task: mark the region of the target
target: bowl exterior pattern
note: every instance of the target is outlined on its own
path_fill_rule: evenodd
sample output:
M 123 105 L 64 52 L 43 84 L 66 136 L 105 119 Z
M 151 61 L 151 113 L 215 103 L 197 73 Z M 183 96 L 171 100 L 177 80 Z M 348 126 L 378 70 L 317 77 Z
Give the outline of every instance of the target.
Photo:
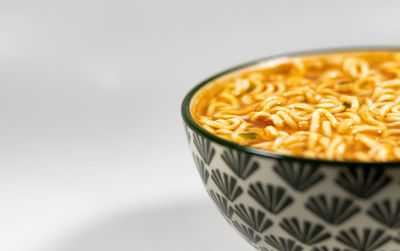
M 400 168 L 387 168 L 358 165 L 338 167 L 326 166 L 305 161 L 275 159 L 245 152 L 213 142 L 199 133 L 185 126 L 187 137 L 197 169 L 208 193 L 226 220 L 252 245 L 259 250 L 266 251 L 346 251 L 344 250 L 371 251 L 382 250 L 387 251 L 400 250 Z

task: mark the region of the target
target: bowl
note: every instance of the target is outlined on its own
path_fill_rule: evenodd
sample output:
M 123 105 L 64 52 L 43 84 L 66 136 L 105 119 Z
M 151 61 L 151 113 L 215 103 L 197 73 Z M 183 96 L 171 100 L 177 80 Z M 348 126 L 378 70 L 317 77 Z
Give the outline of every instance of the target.
M 354 162 L 319 160 L 287 156 L 244 146 L 228 141 L 210 133 L 198 125 L 191 116 L 189 109 L 193 95 L 203 86 L 211 81 L 228 73 L 269 60 L 284 57 L 317 54 L 324 52 L 359 51 L 364 50 L 399 50 L 399 48 L 378 47 L 380 48 L 348 48 L 285 54 L 254 61 L 222 72 L 204 81 L 191 90 L 184 98 L 181 109 L 186 134 L 196 167 L 207 192 L 227 222 L 236 229 L 239 234 L 258 250 L 267 251 L 275 250 L 282 251 L 332 251 L 355 250 L 363 251 L 382 250 L 389 251 L 400 250 L 400 162 Z

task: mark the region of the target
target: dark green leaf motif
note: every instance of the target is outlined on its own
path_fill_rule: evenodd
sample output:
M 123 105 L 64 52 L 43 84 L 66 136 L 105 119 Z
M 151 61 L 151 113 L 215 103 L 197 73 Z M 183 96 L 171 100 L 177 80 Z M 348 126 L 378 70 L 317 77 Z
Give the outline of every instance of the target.
M 296 244 L 296 242 L 290 239 L 285 239 L 281 237 L 278 238 L 273 235 L 269 235 L 264 237 L 265 242 L 277 249 L 279 251 L 302 251 L 303 249 L 302 247 Z
M 202 179 L 204 184 L 207 184 L 209 176 L 209 172 L 205 169 L 203 161 L 202 162 L 201 158 L 197 157 L 197 155 L 193 153 L 193 158 L 195 162 L 197 169 Z
M 254 208 L 250 207 L 245 208 L 247 207 L 245 205 L 241 204 L 235 206 L 235 213 L 245 222 L 252 228 L 256 231 L 260 233 L 264 232 L 267 229 L 273 224 L 270 220 L 266 218 L 264 213 L 263 212 L 259 210 L 255 210 Z
M 226 218 L 231 219 L 234 212 L 234 209 L 230 206 L 229 205 L 228 201 L 222 196 L 212 190 L 210 190 L 209 193 L 215 204 L 216 204 L 220 211 Z
M 237 184 L 237 180 L 233 177 L 230 176 L 225 173 L 221 174 L 219 170 L 212 170 L 212 176 L 211 174 L 212 179 L 221 192 L 231 201 L 233 201 L 242 194 L 243 191 L 241 187 Z
M 295 189 L 299 191 L 304 191 L 308 189 L 319 182 L 324 179 L 324 175 L 318 172 L 318 165 L 305 162 L 292 161 L 284 160 L 277 160 L 276 164 L 274 167 L 274 171 L 284 180 L 291 186 Z
M 211 142 L 205 138 L 202 137 L 202 136 L 195 134 L 193 134 L 194 138 L 193 141 L 196 148 L 198 152 L 202 158 L 204 162 L 208 165 L 210 164 L 214 156 L 216 151 L 215 150 L 211 145 Z
M 291 196 L 287 194 L 284 188 L 277 186 L 275 187 L 266 183 L 265 187 L 260 181 L 254 184 L 250 184 L 248 192 L 249 195 L 264 208 L 270 212 L 270 213 L 277 214 L 279 213 L 292 203 L 294 202 Z
M 312 196 L 306 203 L 306 208 L 308 209 L 316 215 L 324 220 L 329 223 L 336 225 L 341 224 L 360 211 L 359 207 L 355 206 L 353 201 L 349 199 L 342 199 L 336 196 L 333 196 L 329 199 L 326 198 L 328 197 L 322 194 L 318 196 Z
M 336 239 L 345 245 L 349 247 L 358 251 L 375 251 L 382 246 L 391 240 L 391 236 L 385 235 L 385 230 L 377 229 L 373 230 L 368 228 L 363 229 L 362 235 L 361 236 L 355 228 L 352 228 L 346 231 L 342 230 L 336 237 Z
M 233 226 L 247 239 L 250 243 L 254 243 L 254 244 L 258 243 L 261 239 L 261 237 L 255 233 L 253 229 L 246 226 L 242 224 L 240 224 L 236 221 L 233 221 Z
M 329 248 L 326 246 L 322 246 L 320 247 L 315 247 L 310 251 L 351 251 L 348 249 L 343 249 L 335 247 Z
M 396 228 L 394 229 L 400 228 L 400 199 L 395 202 L 393 200 L 393 204 L 392 206 L 392 201 L 386 199 L 379 203 L 373 203 L 371 207 L 367 212 L 370 216 L 382 224 L 390 228 Z
M 384 174 L 384 168 L 378 168 L 362 166 L 351 166 L 341 171 L 338 176 L 335 180 L 337 184 L 350 193 L 360 198 L 366 199 L 370 197 L 379 191 L 391 182 L 391 178 Z
M 331 236 L 328 232 L 324 232 L 324 227 L 319 224 L 313 224 L 306 220 L 300 222 L 297 218 L 293 217 L 289 219 L 284 217 L 279 225 L 283 229 L 288 233 L 299 241 L 305 244 L 310 245 L 318 243 L 331 237 Z
M 259 164 L 255 161 L 251 161 L 251 155 L 246 153 L 231 149 L 229 149 L 224 151 L 221 157 L 230 169 L 238 176 L 244 179 L 248 177 L 259 168 Z

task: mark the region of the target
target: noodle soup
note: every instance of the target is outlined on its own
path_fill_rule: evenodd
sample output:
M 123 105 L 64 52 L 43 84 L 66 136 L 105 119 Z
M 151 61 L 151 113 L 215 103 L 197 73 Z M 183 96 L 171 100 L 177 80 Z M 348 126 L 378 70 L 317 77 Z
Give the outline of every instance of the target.
M 400 161 L 400 51 L 365 51 L 356 52 L 332 53 L 276 59 L 237 71 L 212 81 L 198 91 L 191 102 L 190 112 L 194 120 L 206 130 L 222 138 L 247 146 L 288 155 L 319 159 L 361 161 Z

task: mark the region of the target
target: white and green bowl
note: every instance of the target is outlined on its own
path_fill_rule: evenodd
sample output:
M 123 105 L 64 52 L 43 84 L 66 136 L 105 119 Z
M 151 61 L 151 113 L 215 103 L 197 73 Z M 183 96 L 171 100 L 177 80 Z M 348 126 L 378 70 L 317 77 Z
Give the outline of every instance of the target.
M 259 250 L 266 251 L 396 251 L 400 251 L 400 162 L 381 163 L 369 163 L 319 160 L 286 156 L 243 146 L 226 140 L 210 133 L 196 123 L 189 112 L 192 98 L 199 89 L 214 79 L 241 68 L 279 57 L 315 54 L 328 51 L 311 52 L 288 54 L 256 61 L 225 71 L 210 78 L 198 85 L 187 94 L 182 104 L 182 113 L 187 137 L 197 169 L 208 193 L 226 220 L 252 245 Z M 364 48 L 356 50 L 386 50 L 399 48 Z M 329 52 L 356 51 L 353 49 L 336 49 Z

